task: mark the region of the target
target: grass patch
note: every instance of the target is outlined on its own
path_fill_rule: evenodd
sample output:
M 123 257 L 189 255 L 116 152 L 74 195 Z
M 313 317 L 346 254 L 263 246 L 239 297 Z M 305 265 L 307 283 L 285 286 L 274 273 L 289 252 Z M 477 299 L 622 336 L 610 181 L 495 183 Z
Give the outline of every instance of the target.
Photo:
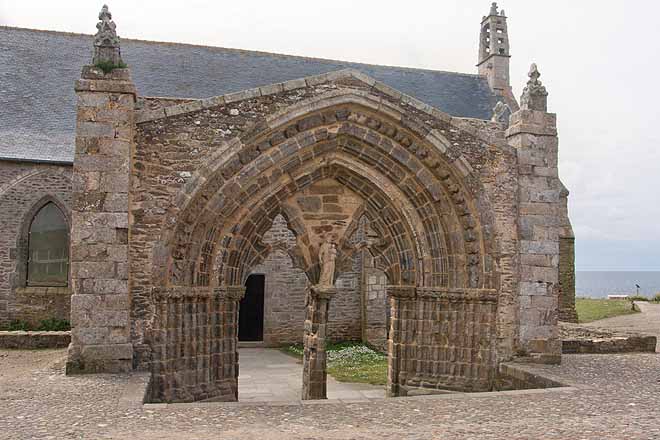
M 582 323 L 590 322 L 606 318 L 623 315 L 638 313 L 638 311 L 632 309 L 632 303 L 628 300 L 612 300 L 604 299 L 576 298 L 576 308 L 579 322 Z
M 343 343 L 331 344 L 326 348 L 328 356 L 327 372 L 339 382 L 366 383 L 376 385 L 384 385 L 387 381 L 387 356 L 373 349 L 362 343 L 348 342 L 341 342 Z M 302 359 L 303 353 L 303 347 L 299 345 L 292 345 L 282 349 L 287 353 Z
M 30 324 L 25 321 L 19 320 L 15 320 L 11 322 L 10 322 L 6 329 L 9 331 L 29 331 L 30 329 Z
M 49 318 L 51 319 L 41 320 L 40 324 L 37 328 L 37 331 L 66 331 L 70 330 L 70 324 L 68 320 L 64 320 L 55 318 Z

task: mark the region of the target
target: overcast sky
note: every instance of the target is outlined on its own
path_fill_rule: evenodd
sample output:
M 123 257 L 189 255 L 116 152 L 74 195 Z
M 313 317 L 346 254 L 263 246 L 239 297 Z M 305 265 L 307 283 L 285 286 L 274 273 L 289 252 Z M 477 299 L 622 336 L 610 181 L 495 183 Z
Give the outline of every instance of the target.
M 606 1 L 587 0 L 553 1 L 506 0 L 499 2 L 509 18 L 512 86 L 519 97 L 531 62 L 537 62 L 549 94 L 549 110 L 557 113 L 560 135 L 560 176 L 571 192 L 569 209 L 577 240 L 577 269 L 660 270 L 660 118 L 658 114 L 660 91 L 658 80 L 660 45 L 660 2 L 650 0 Z M 479 0 L 402 1 L 340 0 L 325 2 L 290 0 L 244 0 L 240 1 L 212 0 L 160 1 L 108 0 L 120 36 L 161 41 L 183 42 L 381 64 L 475 73 L 480 18 L 488 12 L 490 2 Z M 101 2 L 86 0 L 0 0 L 0 25 L 89 33 L 94 33 Z

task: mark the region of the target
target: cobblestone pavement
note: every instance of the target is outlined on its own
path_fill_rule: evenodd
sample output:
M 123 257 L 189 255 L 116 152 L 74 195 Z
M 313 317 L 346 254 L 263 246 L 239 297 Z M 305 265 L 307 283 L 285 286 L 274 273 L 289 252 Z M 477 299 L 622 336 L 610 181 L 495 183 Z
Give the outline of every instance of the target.
M 214 438 L 239 440 L 260 439 L 413 439 L 660 439 L 660 356 L 652 354 L 610 355 L 564 355 L 562 366 L 528 366 L 536 372 L 558 378 L 578 388 L 465 395 L 448 395 L 444 397 L 392 399 L 346 403 L 278 406 L 226 404 L 206 404 L 158 406 L 142 406 L 135 401 L 141 386 L 136 376 L 114 375 L 64 377 L 63 370 L 64 350 L 32 351 L 16 351 L 0 350 L 0 438 L 7 439 L 203 439 Z
M 642 301 L 635 302 L 636 307 L 640 309 L 641 313 L 619 316 L 581 324 L 586 327 L 601 328 L 634 332 L 656 336 L 658 340 L 656 351 L 660 352 L 660 304 L 656 304 Z

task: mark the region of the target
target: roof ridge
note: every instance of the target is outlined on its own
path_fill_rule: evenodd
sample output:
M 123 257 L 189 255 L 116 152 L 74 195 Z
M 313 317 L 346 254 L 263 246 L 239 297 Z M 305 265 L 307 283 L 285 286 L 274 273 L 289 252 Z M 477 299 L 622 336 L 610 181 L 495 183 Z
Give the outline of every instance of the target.
M 190 43 L 147 40 L 136 38 L 120 37 L 122 41 L 128 41 L 142 43 L 170 46 L 180 46 L 202 48 L 214 50 L 221 50 L 233 52 L 240 54 L 251 54 L 264 55 L 282 58 L 292 58 L 327 63 L 351 63 L 349 64 L 371 67 L 377 67 L 407 71 L 436 73 L 440 73 L 464 76 L 469 77 L 485 77 L 482 75 L 469 73 L 413 67 L 382 64 L 375 64 L 362 62 L 315 57 L 300 55 L 295 55 L 255 50 L 224 47 Z M 80 37 L 88 37 L 92 38 L 93 34 L 88 34 L 64 31 L 30 28 L 26 28 L 14 26 L 0 25 L 0 30 L 5 29 L 24 31 L 39 33 L 47 33 Z

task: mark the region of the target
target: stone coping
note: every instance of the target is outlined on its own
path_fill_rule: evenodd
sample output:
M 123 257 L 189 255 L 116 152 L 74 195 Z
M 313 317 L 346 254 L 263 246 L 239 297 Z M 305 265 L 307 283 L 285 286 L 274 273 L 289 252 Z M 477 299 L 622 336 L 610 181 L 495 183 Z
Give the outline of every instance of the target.
M 562 342 L 562 353 L 567 354 L 602 354 L 625 353 L 656 353 L 657 336 L 645 334 L 619 329 L 611 329 L 595 327 L 588 327 L 577 324 L 560 322 L 560 330 Z
M 574 392 L 580 389 L 572 386 L 564 386 L 562 387 L 498 391 L 465 393 L 457 392 L 442 394 L 435 394 L 389 398 L 339 399 L 309 400 L 275 401 L 248 402 L 244 401 L 232 402 L 203 402 L 181 403 L 160 403 L 154 404 L 146 403 L 142 406 L 146 409 L 175 409 L 201 407 L 231 407 L 288 406 L 294 406 L 299 407 L 311 405 L 354 404 L 361 404 L 378 403 L 389 400 L 395 401 L 418 400 L 460 400 L 481 398 L 505 397 L 564 392 Z
M 330 82 L 348 78 L 354 78 L 393 98 L 401 101 L 444 121 L 451 122 L 452 116 L 437 109 L 372 78 L 356 69 L 349 68 L 301 78 L 227 94 L 203 99 L 196 99 L 186 103 L 171 106 L 155 110 L 141 110 L 136 112 L 136 123 L 141 123 L 183 114 L 190 113 L 205 109 L 232 103 L 261 96 L 266 96 L 288 91 L 315 86 Z
M 656 353 L 657 338 L 654 336 L 638 335 L 636 336 L 618 336 L 606 338 L 582 339 L 566 339 L 562 340 L 562 354 L 603 354 L 626 353 Z
M 457 128 L 493 145 L 503 145 L 504 141 L 472 126 L 462 123 L 466 118 L 454 117 L 409 95 L 403 93 L 353 68 L 348 68 L 330 72 L 287 81 L 218 96 L 201 99 L 191 99 L 187 102 L 152 110 L 151 109 L 137 110 L 135 114 L 135 123 L 140 124 L 174 116 L 192 113 L 211 108 L 258 97 L 267 96 L 298 89 L 316 86 L 329 82 L 351 78 L 358 80 L 404 105 L 408 105 L 433 117 L 446 122 Z
M 502 373 L 527 381 L 531 380 L 548 388 L 539 388 L 481 392 L 461 392 L 449 391 L 445 393 L 429 394 L 391 398 L 383 397 L 356 399 L 293 400 L 287 401 L 250 401 L 222 402 L 206 401 L 182 403 L 143 403 L 142 406 L 146 409 L 176 409 L 202 407 L 249 407 L 292 406 L 299 407 L 311 405 L 356 404 L 362 404 L 377 403 L 389 400 L 395 401 L 418 400 L 462 400 L 467 399 L 520 396 L 564 392 L 575 392 L 584 387 L 573 384 L 547 373 L 539 374 L 532 365 L 511 363 L 504 363 L 499 366 Z M 134 390 L 134 396 L 142 395 L 138 390 Z
M 128 379 L 125 390 L 122 394 L 118 402 L 118 407 L 126 409 L 134 408 L 138 408 L 144 405 L 144 402 L 147 400 L 151 376 L 151 374 L 147 372 L 133 372 Z

